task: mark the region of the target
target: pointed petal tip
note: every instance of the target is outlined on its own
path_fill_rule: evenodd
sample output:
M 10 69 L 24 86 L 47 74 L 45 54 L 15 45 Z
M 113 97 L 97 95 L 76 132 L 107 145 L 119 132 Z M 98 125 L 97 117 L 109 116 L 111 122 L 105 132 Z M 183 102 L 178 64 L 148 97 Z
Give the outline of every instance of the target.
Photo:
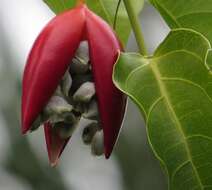
M 27 134 L 28 130 L 27 128 L 22 126 L 21 131 L 22 136 L 23 135 Z
M 29 124 L 29 123 L 26 118 L 25 119 L 22 115 L 21 124 L 20 122 L 21 126 L 21 132 L 23 135 L 27 134 L 27 133 L 30 129 L 31 128 L 31 124 Z
M 50 166 L 52 167 L 56 167 L 58 165 L 59 161 L 60 153 L 56 153 L 56 154 L 53 152 L 48 152 L 49 162 Z
M 107 161 L 110 157 L 110 155 L 105 155 L 105 159 L 107 159 Z
M 111 155 L 112 151 L 106 150 L 105 151 L 105 159 L 109 159 Z
M 49 162 L 51 167 L 54 168 L 58 165 L 59 159 L 58 157 L 56 160 L 52 161 L 49 159 Z
M 47 149 L 49 160 L 51 166 L 54 167 L 58 164 L 59 160 L 60 157 L 64 149 L 70 138 L 62 139 L 61 139 L 57 133 L 57 131 L 54 131 L 50 123 L 46 123 L 44 126 L 45 137 L 46 141 Z

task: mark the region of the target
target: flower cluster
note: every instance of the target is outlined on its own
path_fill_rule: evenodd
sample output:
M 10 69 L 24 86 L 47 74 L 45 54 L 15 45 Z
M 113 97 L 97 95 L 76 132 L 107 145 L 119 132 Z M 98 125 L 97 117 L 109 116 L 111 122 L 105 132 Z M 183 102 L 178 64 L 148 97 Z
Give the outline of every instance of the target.
M 80 118 L 85 118 L 89 121 L 82 134 L 83 141 L 87 144 L 91 144 L 92 152 L 96 155 L 105 154 L 106 158 L 109 158 L 119 133 L 124 114 L 126 103 L 126 96 L 115 87 L 112 81 L 112 71 L 119 52 L 121 48 L 120 44 L 110 26 L 92 12 L 85 6 L 85 5 L 81 5 L 75 8 L 55 17 L 44 29 L 38 37 L 33 46 L 28 58 L 23 77 L 22 104 L 22 132 L 32 131 L 38 128 L 42 124 L 44 128 L 49 159 L 52 165 L 56 164 L 58 159 L 75 129 L 79 124 Z

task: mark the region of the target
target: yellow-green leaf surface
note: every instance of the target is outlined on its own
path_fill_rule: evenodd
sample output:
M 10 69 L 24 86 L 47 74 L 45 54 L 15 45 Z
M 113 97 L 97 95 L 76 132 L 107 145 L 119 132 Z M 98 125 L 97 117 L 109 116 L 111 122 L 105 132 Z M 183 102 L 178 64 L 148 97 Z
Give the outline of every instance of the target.
M 150 0 L 150 1 L 161 14 L 171 28 L 179 28 L 181 27 L 186 28 L 190 28 L 202 33 L 204 35 L 208 38 L 211 43 L 212 41 L 212 0 Z
M 171 31 L 163 43 L 161 44 L 152 57 L 144 57 L 138 54 L 130 53 L 121 53 L 116 65 L 115 65 L 113 78 L 114 82 L 119 89 L 130 96 L 139 107 L 144 116 L 147 127 L 149 141 L 157 157 L 165 168 L 169 178 L 169 190 L 212 190 L 212 76 L 206 64 L 210 65 L 209 61 L 212 61 L 212 59 L 207 59 L 207 52 L 210 47 L 209 41 L 199 33 L 189 29 L 176 29 Z
M 113 26 L 114 21 L 116 12 L 116 9 L 118 4 L 118 0 L 86 0 L 86 3 L 90 9 L 100 16 L 112 26 Z M 127 41 L 131 30 L 131 26 L 128 17 L 127 13 L 124 6 L 123 1 L 122 1 L 119 8 L 118 12 L 116 29 L 115 29 L 120 39 L 123 43 L 125 45 Z M 74 7 L 77 1 L 75 0 L 44 0 L 45 3 L 57 14 Z M 133 3 L 134 8 L 138 14 L 141 10 L 143 6 L 144 2 L 144 0 L 130 0 L 134 2 Z

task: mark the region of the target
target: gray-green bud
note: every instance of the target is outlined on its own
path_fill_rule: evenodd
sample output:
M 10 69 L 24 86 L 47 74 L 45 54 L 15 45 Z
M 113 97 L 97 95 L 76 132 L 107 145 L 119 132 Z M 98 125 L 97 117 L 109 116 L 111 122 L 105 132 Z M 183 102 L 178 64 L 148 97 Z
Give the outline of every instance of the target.
M 87 82 L 83 83 L 80 87 L 75 93 L 73 96 L 74 101 L 78 102 L 82 102 L 86 103 L 90 101 L 91 99 L 95 94 L 95 87 L 93 82 Z
M 70 74 L 69 71 L 67 71 L 64 76 L 61 82 L 60 87 L 61 85 L 61 90 L 64 95 L 68 97 L 70 88 L 71 88 L 72 84 L 72 79 Z
M 99 114 L 98 109 L 97 100 L 94 99 L 89 103 L 88 108 L 84 114 L 83 112 L 83 117 L 87 119 L 98 120 L 99 118 Z
M 101 131 L 97 131 L 94 136 L 91 143 L 91 151 L 93 155 L 97 156 L 101 156 L 104 152 L 104 141 L 103 143 L 104 139 L 103 134 L 103 130 L 99 130 Z
M 93 138 L 95 134 L 98 130 L 98 123 L 95 121 L 90 123 L 89 122 L 88 126 L 85 127 L 82 134 L 82 139 L 85 144 L 89 144 L 91 143 Z
M 89 59 L 89 51 L 88 42 L 86 41 L 82 41 L 79 46 L 76 53 L 76 56 L 80 58 L 86 63 L 88 63 Z
M 61 114 L 65 112 L 68 112 L 72 111 L 73 107 L 72 105 L 68 104 L 68 103 L 63 97 L 57 96 L 52 96 L 50 100 L 44 110 L 45 114 L 49 115 L 54 114 Z

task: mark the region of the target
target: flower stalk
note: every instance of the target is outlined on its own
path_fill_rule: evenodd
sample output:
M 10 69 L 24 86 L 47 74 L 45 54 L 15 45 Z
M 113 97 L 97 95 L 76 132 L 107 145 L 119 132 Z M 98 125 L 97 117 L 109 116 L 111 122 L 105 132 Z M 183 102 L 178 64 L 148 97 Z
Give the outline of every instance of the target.
M 125 7 L 127 11 L 132 28 L 135 35 L 136 41 L 137 42 L 140 54 L 144 55 L 144 56 L 148 54 L 145 43 L 143 36 L 142 30 L 140 24 L 138 17 L 136 14 L 132 4 L 132 1 L 130 0 L 123 0 Z

